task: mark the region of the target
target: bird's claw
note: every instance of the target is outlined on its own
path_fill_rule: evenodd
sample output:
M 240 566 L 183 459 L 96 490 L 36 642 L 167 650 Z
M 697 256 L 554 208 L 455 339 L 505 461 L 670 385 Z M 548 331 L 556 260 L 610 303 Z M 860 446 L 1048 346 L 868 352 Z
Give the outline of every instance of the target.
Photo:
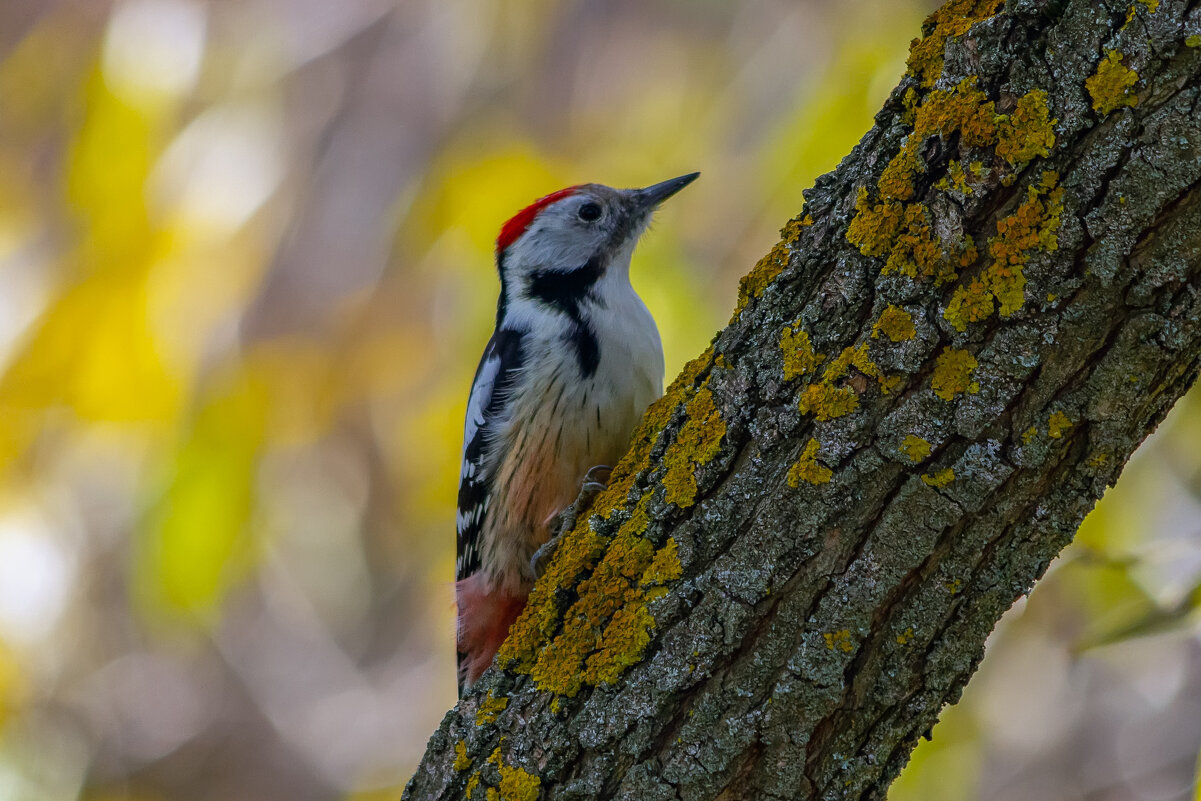
M 612 472 L 612 467 L 605 465 L 596 465 L 589 469 L 586 473 L 583 479 L 583 488 L 586 489 L 591 485 L 600 485 L 602 489 L 606 488 Z
M 558 546 L 562 534 L 560 532 L 551 537 L 548 541 L 542 544 L 535 552 L 531 558 L 530 563 L 531 569 L 536 579 L 540 579 L 545 572 L 550 560 Z
M 598 465 L 589 469 L 583 478 L 580 491 L 575 501 L 558 515 L 553 524 L 551 538 L 537 549 L 530 560 L 531 569 L 536 579 L 541 578 L 557 548 L 562 536 L 574 526 L 579 517 L 589 509 L 599 493 L 606 489 L 611 473 L 611 467 L 604 465 Z

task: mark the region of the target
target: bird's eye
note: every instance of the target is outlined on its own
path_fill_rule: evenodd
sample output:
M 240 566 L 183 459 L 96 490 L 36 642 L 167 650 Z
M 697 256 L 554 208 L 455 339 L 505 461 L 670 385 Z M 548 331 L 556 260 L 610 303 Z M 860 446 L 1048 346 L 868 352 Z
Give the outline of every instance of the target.
M 597 203 L 589 202 L 582 205 L 578 211 L 578 216 L 582 221 L 591 222 L 597 220 L 601 215 L 602 209 Z

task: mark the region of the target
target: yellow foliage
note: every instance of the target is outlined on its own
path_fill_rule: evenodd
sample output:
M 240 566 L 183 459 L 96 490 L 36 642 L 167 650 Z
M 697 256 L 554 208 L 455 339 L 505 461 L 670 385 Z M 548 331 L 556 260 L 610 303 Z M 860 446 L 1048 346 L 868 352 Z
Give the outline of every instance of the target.
M 173 470 L 174 477 L 142 538 L 137 564 L 141 599 L 149 604 L 147 612 L 162 608 L 189 612 L 207 620 L 216 611 L 227 587 L 249 566 L 253 551 L 247 525 L 255 499 L 255 471 L 265 432 L 266 398 L 263 387 L 252 375 L 236 374 L 206 401 L 184 435 Z

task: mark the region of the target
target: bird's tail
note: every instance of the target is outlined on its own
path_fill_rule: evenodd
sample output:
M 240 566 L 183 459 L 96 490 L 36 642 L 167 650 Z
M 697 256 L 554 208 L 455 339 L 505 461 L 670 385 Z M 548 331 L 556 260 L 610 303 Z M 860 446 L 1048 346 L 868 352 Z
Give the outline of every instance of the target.
M 462 697 L 489 666 L 512 625 L 521 613 L 526 603 L 526 593 L 512 594 L 491 586 L 482 572 L 456 582 L 458 675 L 459 696 Z

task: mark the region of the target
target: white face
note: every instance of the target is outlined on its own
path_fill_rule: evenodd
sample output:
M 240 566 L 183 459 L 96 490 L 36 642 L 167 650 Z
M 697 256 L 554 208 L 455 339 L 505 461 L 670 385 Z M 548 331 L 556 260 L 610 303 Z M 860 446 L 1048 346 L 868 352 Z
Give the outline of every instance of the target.
M 580 315 L 602 307 L 622 293 L 633 296 L 629 281 L 629 262 L 634 248 L 659 204 L 693 181 L 700 173 L 692 173 L 641 189 L 617 190 L 598 184 L 588 184 L 553 193 L 513 218 L 502 230 L 501 239 L 509 242 L 499 257 L 503 293 L 498 306 L 498 324 L 566 315 L 580 324 Z M 511 229 L 525 224 L 525 230 L 514 238 Z M 525 223 L 526 214 L 537 212 L 532 221 Z
M 529 227 L 509 249 L 505 261 L 506 277 L 516 290 L 531 274 L 541 271 L 568 272 L 585 266 L 591 259 L 598 258 L 607 266 L 619 252 L 631 248 L 650 220 L 651 208 L 639 208 L 631 194 L 598 185 L 587 185 L 575 193 L 544 208 Z

